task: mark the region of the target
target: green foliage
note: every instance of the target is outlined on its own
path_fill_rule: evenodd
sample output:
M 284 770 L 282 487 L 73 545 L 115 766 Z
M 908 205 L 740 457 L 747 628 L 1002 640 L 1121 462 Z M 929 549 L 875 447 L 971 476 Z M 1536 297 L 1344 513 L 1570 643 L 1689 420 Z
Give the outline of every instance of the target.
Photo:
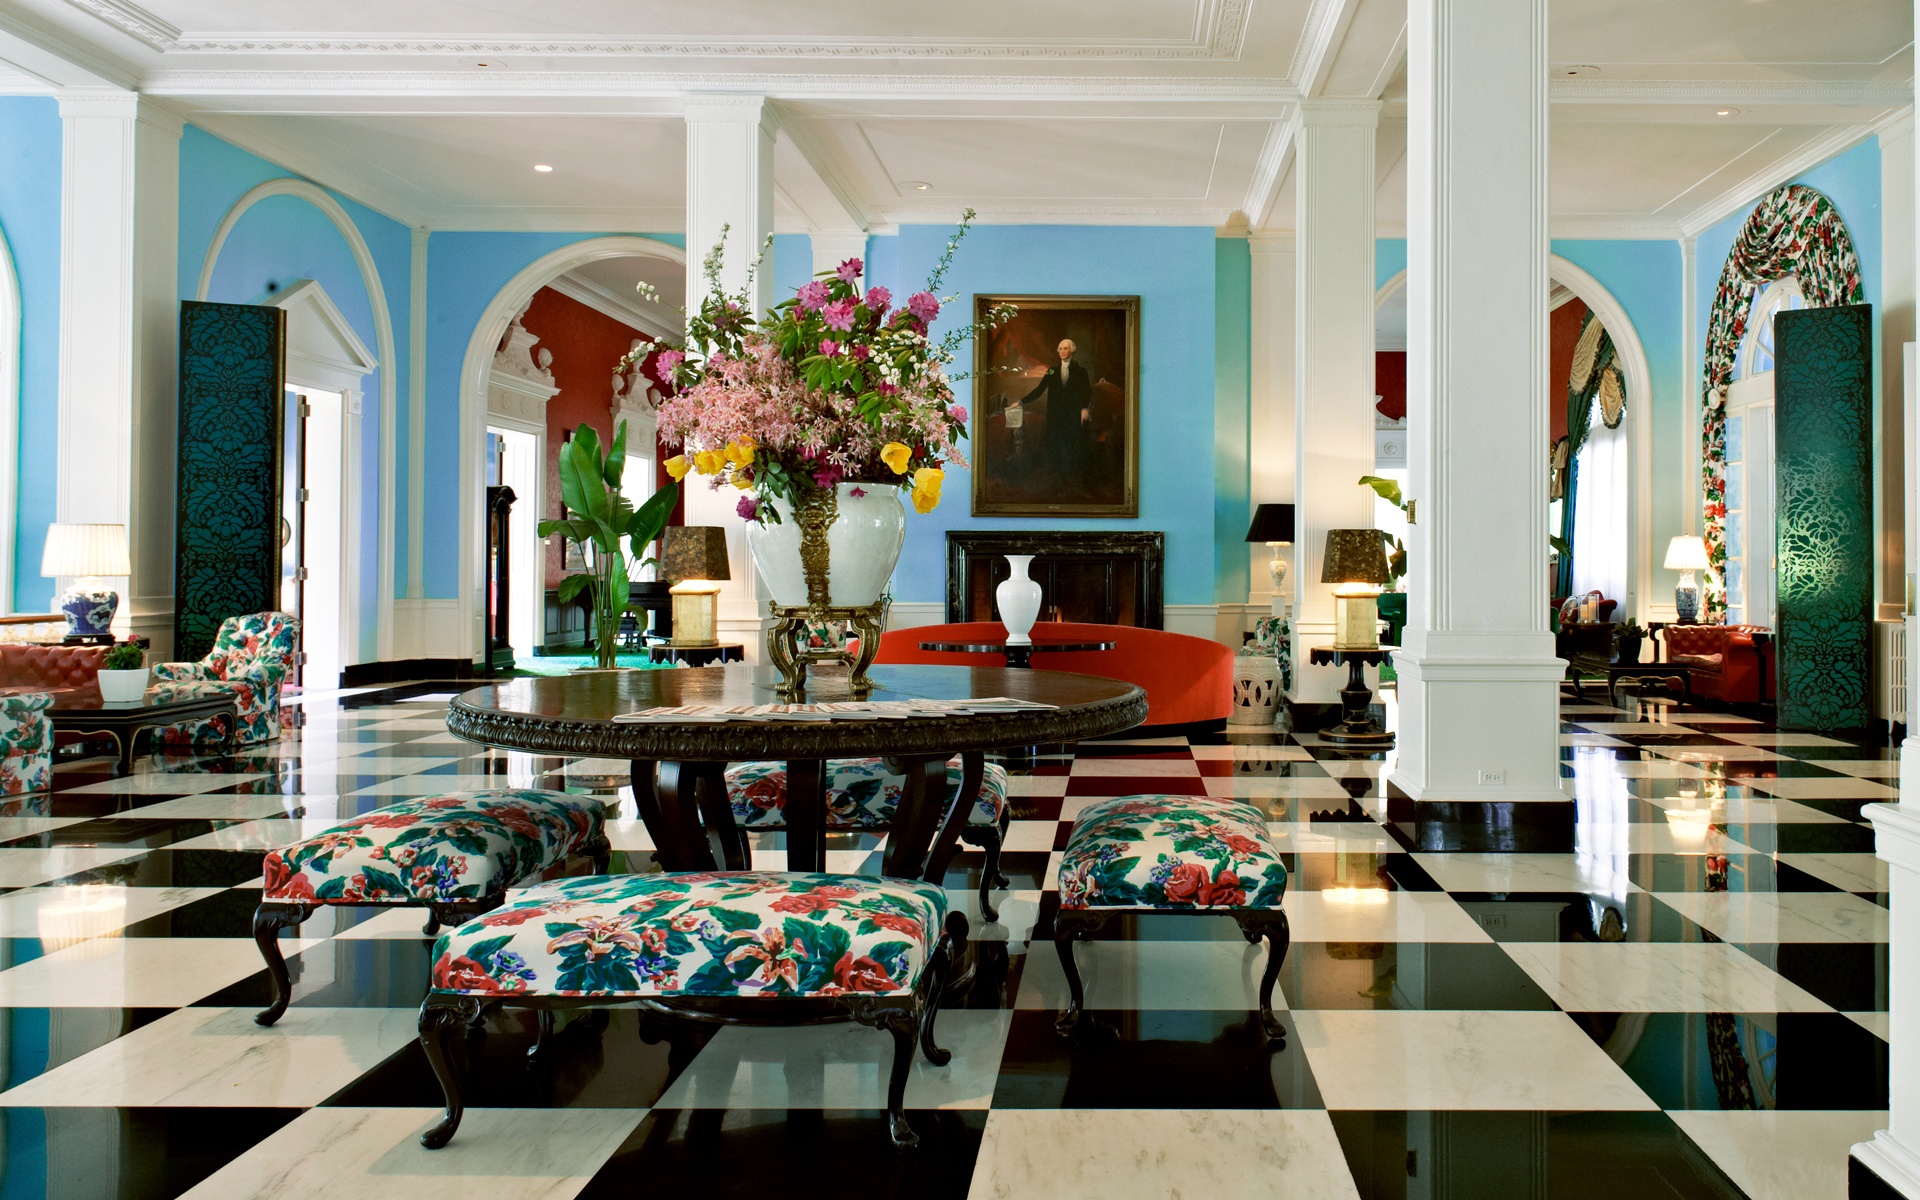
M 122 644 L 113 646 L 104 657 L 101 670 L 138 670 L 145 666 L 145 653 L 141 647 L 130 644 Z
M 657 492 L 636 511 L 619 490 L 624 474 L 627 428 L 623 420 L 603 454 L 595 429 L 585 423 L 577 428 L 559 459 L 562 499 L 569 517 L 540 521 L 537 531 L 542 538 L 558 532 L 585 549 L 591 546 L 589 573 L 570 576 L 560 583 L 557 597 L 562 604 L 574 600 L 584 589 L 592 588 L 597 658 L 600 668 L 614 667 L 620 618 L 631 606 L 631 580 L 636 569 L 658 562 L 650 557 L 630 564 L 629 553 L 640 555 L 665 529 L 680 488 L 673 483 Z
M 1390 579 L 1389 590 L 1401 590 L 1408 563 L 1406 547 L 1400 538 L 1386 531 L 1379 531 L 1387 556 Z M 1379 497 L 1398 508 L 1412 522 L 1412 503 L 1403 498 L 1401 486 L 1396 480 L 1367 474 L 1358 480 L 1359 484 L 1371 487 Z

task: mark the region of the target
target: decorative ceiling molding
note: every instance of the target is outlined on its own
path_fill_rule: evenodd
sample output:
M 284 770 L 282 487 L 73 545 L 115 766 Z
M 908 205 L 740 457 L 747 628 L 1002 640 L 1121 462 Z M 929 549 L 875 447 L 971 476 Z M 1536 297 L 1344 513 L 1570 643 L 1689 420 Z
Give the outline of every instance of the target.
M 1669 79 L 1629 80 L 1603 80 L 1577 78 L 1550 81 L 1549 92 L 1551 103 L 1563 105 L 1667 105 L 1756 107 L 1779 106 L 1852 106 L 1895 107 L 1912 104 L 1914 93 L 1911 81 L 1858 81 L 1802 80 L 1764 81 Z
M 127 0 L 66 0 L 69 4 L 163 54 L 326 54 L 353 55 L 602 56 L 725 59 L 789 59 L 793 58 L 1034 61 L 1041 60 L 1233 60 L 1240 57 L 1251 0 L 1197 0 L 1193 30 L 1185 39 L 1097 39 L 1078 41 L 1006 38 L 957 41 L 927 38 L 874 41 L 780 37 L 724 38 L 502 38 L 335 36 L 293 36 L 258 31 L 215 36 L 189 35 Z
M 1692 238 L 1728 217 L 1749 207 L 1774 189 L 1874 135 L 1881 127 L 1894 124 L 1908 114 L 1896 111 L 1871 124 L 1835 127 L 1775 160 L 1724 190 L 1711 200 L 1678 219 L 1679 236 Z
M 680 340 L 684 332 L 684 316 L 669 306 L 647 302 L 637 294 L 622 296 L 593 281 L 571 272 L 556 277 L 545 286 L 654 339 Z
M 780 126 L 782 133 L 843 210 L 848 220 L 857 228 L 865 229 L 871 224 L 871 214 L 867 205 L 863 204 L 853 180 L 829 145 L 816 135 L 811 122 L 784 118 Z
M 1288 75 L 1301 97 L 1314 97 L 1324 85 L 1326 78 L 1361 0 L 1312 0 L 1300 40 L 1296 45 Z
M 1295 125 L 1292 119 L 1278 119 L 1271 123 L 1251 177 L 1242 209 L 1251 229 L 1261 229 L 1267 224 L 1293 158 L 1295 149 L 1294 135 Z

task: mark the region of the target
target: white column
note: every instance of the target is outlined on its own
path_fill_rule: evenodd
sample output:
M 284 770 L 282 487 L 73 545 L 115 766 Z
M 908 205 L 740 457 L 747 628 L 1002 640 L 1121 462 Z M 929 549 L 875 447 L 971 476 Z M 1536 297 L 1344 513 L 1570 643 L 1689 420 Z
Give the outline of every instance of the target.
M 810 234 L 812 267 L 814 274 L 837 269 L 841 262 L 854 257 L 864 262 L 867 255 L 867 233 L 855 230 L 851 231 L 817 231 Z
M 1906 553 L 1903 348 L 1915 335 L 1916 291 L 1914 121 L 1912 113 L 1877 134 L 1882 160 L 1882 297 L 1875 315 L 1879 322 L 1882 346 L 1881 395 L 1875 403 L 1873 437 L 1877 494 L 1875 498 L 1875 543 L 1883 548 L 1875 557 L 1877 619 L 1891 621 L 1903 618 L 1905 577 L 1914 562 Z
M 1332 644 L 1336 622 L 1332 585 L 1320 582 L 1327 530 L 1373 527 L 1374 493 L 1357 482 L 1374 468 L 1374 387 L 1375 135 L 1380 104 L 1370 101 L 1305 101 L 1301 106 L 1295 138 L 1296 238 L 1296 296 L 1294 328 L 1294 443 L 1297 540 L 1294 555 L 1294 686 L 1288 698 L 1297 703 L 1335 704 L 1347 669 L 1308 666 L 1309 648 Z
M 1557 743 L 1559 661 L 1547 625 L 1547 253 L 1547 0 L 1411 0 L 1409 7 L 1409 492 L 1419 508 L 1410 533 L 1410 623 L 1401 653 L 1399 755 L 1391 780 L 1416 800 L 1561 801 Z
M 123 595 L 115 632 L 155 637 L 157 651 L 169 651 L 173 612 L 173 526 L 176 432 L 178 152 L 182 121 L 130 92 L 103 89 L 62 93 L 63 154 L 60 340 L 56 504 L 59 521 L 128 524 L 133 578 L 109 582 Z
M 1913 904 L 1920 891 L 1920 820 L 1903 789 L 1902 803 L 1869 805 L 1864 811 L 1874 825 L 1877 856 L 1889 863 L 1890 914 L 1889 975 L 1888 986 L 1890 1003 L 1889 1128 L 1878 1131 L 1870 1141 L 1854 1145 L 1850 1153 L 1900 1194 L 1920 1200 L 1920 924 L 1914 923 Z
M 688 96 L 684 109 L 687 126 L 687 306 L 692 310 L 708 292 L 702 262 L 727 227 L 725 253 L 720 279 L 725 290 L 738 291 L 773 227 L 773 159 L 776 125 L 765 97 L 736 95 Z M 740 493 L 730 488 L 711 490 L 703 478 L 690 474 L 685 482 L 687 524 L 715 526 L 727 529 L 731 577 L 719 597 L 718 623 L 721 640 L 743 642 L 750 661 L 759 662 L 763 658 L 766 594 L 753 572 L 742 521 L 735 511 Z M 751 303 L 755 312 L 764 314 L 773 299 L 771 261 L 755 274 Z
M 1251 326 L 1250 490 L 1253 503 L 1293 503 L 1295 496 L 1294 322 L 1295 318 L 1296 253 L 1292 234 L 1256 234 L 1249 237 L 1251 257 Z M 1272 597 L 1268 569 L 1271 551 L 1263 544 L 1250 545 L 1250 604 L 1265 608 Z M 1291 563 L 1294 549 L 1283 547 L 1281 552 Z M 1289 575 L 1289 592 L 1295 580 Z

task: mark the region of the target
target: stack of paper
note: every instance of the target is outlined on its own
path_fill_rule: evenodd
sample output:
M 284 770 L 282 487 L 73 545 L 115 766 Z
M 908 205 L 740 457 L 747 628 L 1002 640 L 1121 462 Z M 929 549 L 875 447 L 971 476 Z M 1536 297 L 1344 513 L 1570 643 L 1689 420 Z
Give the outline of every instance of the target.
M 850 701 L 844 702 L 720 706 L 700 704 L 652 708 L 615 716 L 615 722 L 710 723 L 733 721 L 760 722 L 858 720 L 899 720 L 1027 710 L 1051 710 L 1058 706 L 1006 697 L 947 700 Z

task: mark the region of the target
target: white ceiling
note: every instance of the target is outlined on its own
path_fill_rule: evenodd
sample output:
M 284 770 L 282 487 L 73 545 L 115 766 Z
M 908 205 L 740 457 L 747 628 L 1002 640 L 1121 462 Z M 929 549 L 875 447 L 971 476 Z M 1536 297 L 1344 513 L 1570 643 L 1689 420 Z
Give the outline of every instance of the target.
M 777 225 L 784 230 L 883 229 L 906 222 L 945 222 L 971 204 L 985 221 L 1292 226 L 1288 122 L 1301 96 L 1382 97 L 1376 214 L 1383 235 L 1404 229 L 1404 0 L 978 0 L 967 6 L 839 0 L 780 6 L 763 0 L 339 0 L 299 5 L 279 0 L 6 0 L 0 7 L 0 64 L 44 81 L 140 86 L 210 129 L 411 223 L 446 229 L 682 229 L 685 185 L 681 98 L 689 92 L 751 88 L 771 97 L 781 130 L 775 164 Z M 1552 6 L 1554 230 L 1584 236 L 1674 236 L 1717 220 L 1735 204 L 1862 138 L 1912 104 L 1912 8 L 1895 0 L 1556 0 Z M 0 72 L 0 90 L 40 85 Z

